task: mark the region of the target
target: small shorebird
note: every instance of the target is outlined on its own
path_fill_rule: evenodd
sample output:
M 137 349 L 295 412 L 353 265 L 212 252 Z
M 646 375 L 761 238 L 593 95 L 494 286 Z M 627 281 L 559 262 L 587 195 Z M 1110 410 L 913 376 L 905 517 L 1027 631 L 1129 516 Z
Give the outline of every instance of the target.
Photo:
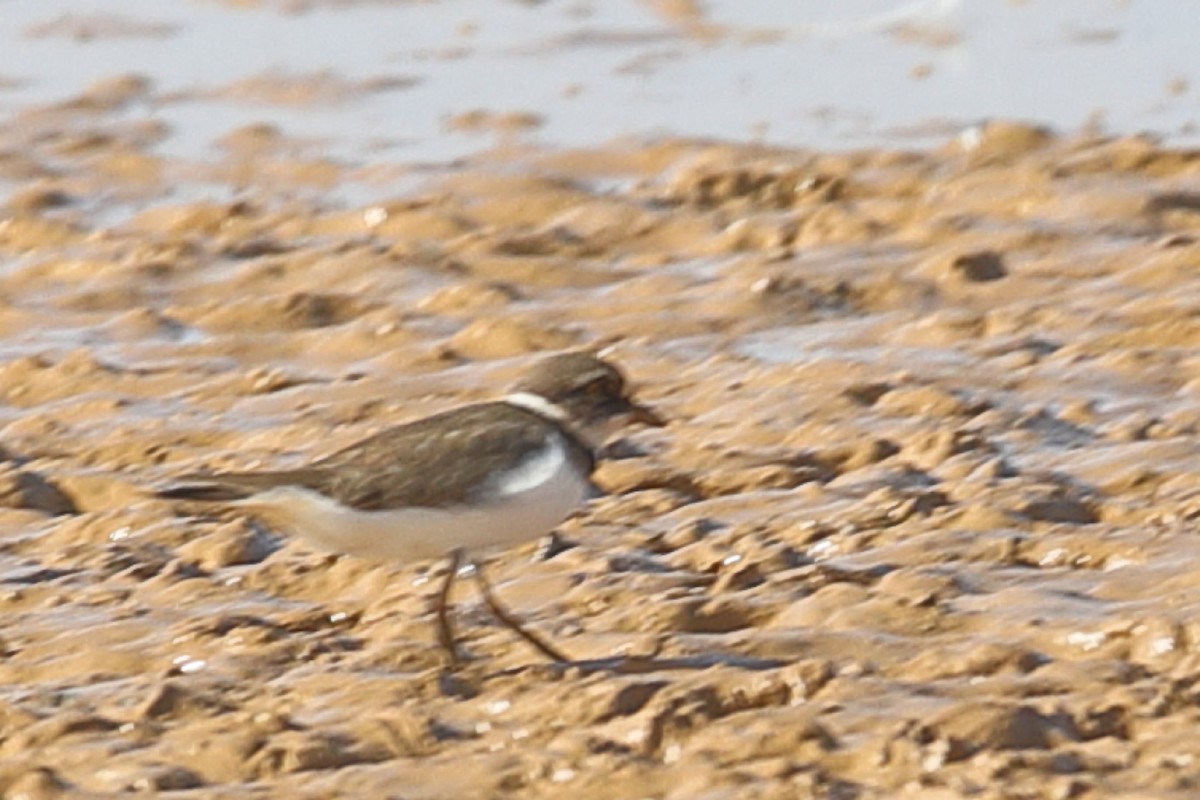
M 501 400 L 467 405 L 393 427 L 297 469 L 184 476 L 183 483 L 156 492 L 161 498 L 225 504 L 245 510 L 324 550 L 367 558 L 412 561 L 449 556 L 449 568 L 436 599 L 437 637 L 454 664 L 461 660 L 449 616 L 449 593 L 461 565 L 470 559 L 485 603 L 497 618 L 551 660 L 570 661 L 561 651 L 528 629 L 498 601 L 483 572 L 478 552 L 542 537 L 575 511 L 589 496 L 596 449 L 612 433 L 631 422 L 663 426 L 658 414 L 631 399 L 626 379 L 616 367 L 588 352 L 570 352 L 541 359 Z

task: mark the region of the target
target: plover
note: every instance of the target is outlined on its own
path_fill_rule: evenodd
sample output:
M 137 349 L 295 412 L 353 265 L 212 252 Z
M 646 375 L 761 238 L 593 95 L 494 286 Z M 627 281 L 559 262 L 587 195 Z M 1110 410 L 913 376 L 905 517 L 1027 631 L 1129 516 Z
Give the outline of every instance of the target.
M 557 661 L 569 661 L 561 651 L 528 629 L 499 602 L 484 574 L 479 556 L 484 551 L 539 538 L 561 523 L 589 497 L 597 448 L 614 432 L 634 422 L 658 426 L 665 423 L 654 411 L 630 398 L 628 384 L 618 368 L 590 352 L 569 352 L 540 359 L 501 400 L 465 405 L 383 431 L 297 469 L 192 475 L 156 493 L 166 499 L 223 503 L 246 511 L 321 549 L 366 558 L 411 561 L 449 557 L 449 568 L 436 598 L 437 637 L 453 663 L 461 661 L 449 615 L 449 593 L 461 565 L 470 560 L 485 603 L 497 618 L 546 656 Z

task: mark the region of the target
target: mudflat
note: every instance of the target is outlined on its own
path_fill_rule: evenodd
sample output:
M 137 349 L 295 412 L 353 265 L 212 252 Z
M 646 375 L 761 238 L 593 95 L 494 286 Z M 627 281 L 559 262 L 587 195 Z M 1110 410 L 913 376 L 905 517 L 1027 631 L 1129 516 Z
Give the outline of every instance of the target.
M 645 798 L 1194 798 L 1200 778 L 1200 556 L 1195 542 L 1200 505 L 1200 152 L 1165 148 L 1144 137 L 1061 136 L 1020 123 L 993 123 L 931 151 L 818 152 L 675 139 L 592 148 L 500 150 L 439 170 L 388 202 L 325 204 L 293 189 L 337 185 L 351 168 L 297 157 L 273 130 L 243 130 L 211 170 L 188 179 L 228 188 L 226 202 L 160 196 L 182 167 L 154 150 L 162 132 L 123 120 L 115 109 L 145 88 L 133 79 L 106 82 L 71 102 L 35 110 L 0 130 L 0 175 L 10 186 L 0 224 L 0 792 L 27 799 L 158 791 L 174 797 Z M 647 671 L 554 668 L 491 619 L 464 583 L 462 636 L 477 659 L 450 675 L 434 643 L 429 610 L 438 564 L 377 563 L 313 552 L 236 513 L 195 516 L 150 492 L 185 471 L 295 466 L 390 425 L 497 393 L 541 351 L 605 345 L 670 424 L 613 441 L 596 481 L 608 492 L 563 526 L 549 557 L 532 546 L 499 553 L 490 574 L 505 601 L 577 659 L 658 657 Z

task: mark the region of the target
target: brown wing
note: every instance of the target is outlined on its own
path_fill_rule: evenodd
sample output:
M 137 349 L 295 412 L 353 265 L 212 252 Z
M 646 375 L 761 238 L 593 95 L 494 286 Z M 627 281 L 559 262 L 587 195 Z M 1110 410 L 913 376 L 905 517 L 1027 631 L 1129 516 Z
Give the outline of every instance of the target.
M 159 492 L 160 496 L 176 499 L 227 501 L 242 498 L 255 492 L 279 486 L 298 485 L 321 492 L 361 511 L 401 506 L 440 507 L 461 504 L 487 491 L 492 473 L 499 465 L 518 461 L 545 446 L 545 437 L 559 429 L 532 412 L 499 401 L 462 407 L 384 431 L 320 459 L 305 468 L 277 472 L 227 473 L 204 478 Z M 590 451 L 568 434 L 571 457 L 590 472 L 594 461 Z

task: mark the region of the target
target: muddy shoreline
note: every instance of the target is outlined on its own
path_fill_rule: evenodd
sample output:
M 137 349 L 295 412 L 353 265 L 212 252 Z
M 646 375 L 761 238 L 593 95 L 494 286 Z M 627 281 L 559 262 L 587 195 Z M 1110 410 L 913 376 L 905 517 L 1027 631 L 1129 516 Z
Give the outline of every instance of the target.
M 994 123 L 933 151 L 830 153 L 675 139 L 574 150 L 506 149 L 453 166 L 390 201 L 349 207 L 293 194 L 362 169 L 292 158 L 271 136 L 245 137 L 205 174 L 229 199 L 175 200 L 161 194 L 179 166 L 156 154 L 154 126 L 115 120 L 112 110 L 145 87 L 118 81 L 3 129 L 0 169 L 7 191 L 0 223 L 0 610 L 0 791 L 31 799 L 147 790 L 199 797 L 699 797 L 992 798 L 1191 797 L 1195 794 L 1200 568 L 1196 552 L 1200 271 L 1200 153 L 1161 147 L 1148 138 L 1066 137 L 1019 123 Z M 499 554 L 491 573 L 506 601 L 580 660 L 627 654 L 727 664 L 631 674 L 550 668 L 461 590 L 466 646 L 480 658 L 449 679 L 433 644 L 429 605 L 437 565 L 373 563 L 315 553 L 237 515 L 190 516 L 147 492 L 185 471 L 295 465 L 395 423 L 496 393 L 541 351 L 604 345 L 672 424 L 613 441 L 596 481 L 609 492 L 560 530 L 568 547 L 543 560 L 532 545 Z M 778 660 L 784 666 L 746 670 L 736 660 Z

